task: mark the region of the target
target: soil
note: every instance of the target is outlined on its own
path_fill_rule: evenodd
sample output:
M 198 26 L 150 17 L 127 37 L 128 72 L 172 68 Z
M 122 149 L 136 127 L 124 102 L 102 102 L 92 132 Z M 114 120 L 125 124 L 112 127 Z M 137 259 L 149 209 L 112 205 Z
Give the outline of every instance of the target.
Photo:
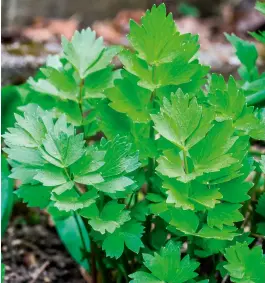
M 5 265 L 5 283 L 41 283 L 45 282 L 50 283 L 81 283 L 88 282 L 82 275 L 85 271 L 81 269 L 72 259 L 61 242 L 54 228 L 49 222 L 48 216 L 45 213 L 36 211 L 28 211 L 25 218 L 25 211 L 19 215 L 13 215 L 12 219 L 6 232 L 2 240 L 2 261 Z M 30 222 L 37 222 L 37 224 L 29 223 Z

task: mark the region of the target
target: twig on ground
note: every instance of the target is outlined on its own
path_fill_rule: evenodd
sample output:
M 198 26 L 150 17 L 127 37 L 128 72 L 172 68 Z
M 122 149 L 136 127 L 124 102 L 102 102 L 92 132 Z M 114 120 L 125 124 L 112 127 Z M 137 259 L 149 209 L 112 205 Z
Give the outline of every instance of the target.
M 36 272 L 33 277 L 33 279 L 28 283 L 35 283 L 36 281 L 39 277 L 44 271 L 48 266 L 50 263 L 49 261 L 46 261 Z

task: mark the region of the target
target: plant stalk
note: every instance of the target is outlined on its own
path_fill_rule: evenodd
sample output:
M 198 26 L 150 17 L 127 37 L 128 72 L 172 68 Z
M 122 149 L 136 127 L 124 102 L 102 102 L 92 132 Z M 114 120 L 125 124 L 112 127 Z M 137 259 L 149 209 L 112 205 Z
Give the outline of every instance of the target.
M 265 103 L 265 91 L 263 90 L 261 91 L 260 91 L 246 97 L 246 101 L 249 107 L 250 106 L 255 106 L 261 103 Z
M 90 243 L 91 249 L 91 269 L 92 279 L 92 283 L 97 283 L 97 276 L 96 259 L 95 248 L 96 242 L 95 244 L 92 240 L 90 241 L 91 245 Z
M 74 217 L 77 224 L 78 229 L 81 239 L 81 241 L 85 249 L 87 250 L 87 248 L 83 233 L 82 232 L 82 231 L 79 220 L 78 219 L 77 215 L 74 211 Z M 89 265 L 91 270 L 91 268 L 90 261 L 87 253 L 86 252 L 85 257 L 87 261 L 88 267 Z
M 79 108 L 81 117 L 81 124 L 83 128 L 84 129 L 82 129 L 84 133 L 85 131 L 84 126 L 83 107 L 82 102 L 83 104 L 82 98 L 84 83 L 84 79 L 81 79 L 79 86 L 79 90 L 78 103 Z

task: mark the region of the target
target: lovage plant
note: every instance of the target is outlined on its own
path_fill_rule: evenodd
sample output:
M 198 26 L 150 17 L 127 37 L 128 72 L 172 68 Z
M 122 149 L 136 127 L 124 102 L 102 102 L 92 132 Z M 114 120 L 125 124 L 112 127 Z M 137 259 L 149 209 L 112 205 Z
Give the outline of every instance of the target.
M 256 165 L 264 172 L 264 159 L 254 161 L 249 153 L 250 140 L 265 140 L 265 124 L 258 112 L 247 105 L 244 93 L 231 76 L 227 83 L 221 75 L 214 74 L 205 79 L 210 69 L 200 64 L 197 58 L 199 47 L 198 36 L 179 33 L 171 14 L 167 15 L 164 4 L 147 11 L 140 25 L 131 20 L 128 38 L 132 49 L 104 46 L 101 38 L 96 39 L 95 33 L 89 29 L 76 32 L 71 41 L 62 40 L 62 55 L 49 58 L 46 65 L 21 88 L 25 104 L 21 109 L 23 114 L 16 114 L 16 123 L 4 136 L 6 146 L 4 150 L 12 167 L 11 178 L 20 180 L 20 187 L 15 192 L 29 206 L 46 208 L 56 221 L 74 216 L 77 225 L 72 227 L 81 233 L 84 244 L 81 257 L 72 256 L 92 274 L 93 282 L 166 282 L 170 283 L 195 282 L 225 282 L 229 276 L 232 282 L 265 283 L 265 260 L 260 246 L 255 245 L 265 234 L 257 233 L 253 239 L 243 215 L 242 204 L 250 199 L 248 192 L 254 188 L 255 193 L 262 194 L 256 211 L 265 217 L 264 191 L 248 177 Z M 117 55 L 123 65 L 122 69 L 114 70 L 110 60 Z

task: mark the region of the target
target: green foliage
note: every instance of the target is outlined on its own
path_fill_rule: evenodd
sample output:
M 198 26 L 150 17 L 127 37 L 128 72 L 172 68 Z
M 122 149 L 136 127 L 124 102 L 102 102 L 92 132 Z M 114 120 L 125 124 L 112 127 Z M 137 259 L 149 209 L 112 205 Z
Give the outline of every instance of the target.
M 13 181 L 7 177 L 10 174 L 7 161 L 3 155 L 1 155 L 1 235 L 3 236 L 5 232 L 8 225 L 10 215 L 12 211 L 13 201 Z
M 122 254 L 124 250 L 124 246 L 125 244 L 127 248 L 136 253 L 139 253 L 140 249 L 140 248 L 144 247 L 143 243 L 142 243 L 141 239 L 143 232 L 144 229 L 141 224 L 133 220 L 127 222 L 119 228 L 115 230 L 115 232 L 111 234 L 106 235 L 102 245 L 103 250 L 105 250 L 107 255 L 111 257 L 119 258 Z
M 84 267 L 85 269 L 89 271 L 90 267 L 85 255 L 90 252 L 90 242 L 88 233 L 82 220 L 80 216 L 73 213 L 62 213 L 52 206 L 50 206 L 48 211 L 49 211 L 53 218 L 54 224 L 55 222 L 55 227 L 60 237 L 66 248 L 77 263 Z
M 179 33 L 171 14 L 167 15 L 164 4 L 147 11 L 140 25 L 131 20 L 129 38 L 132 50 L 104 46 L 102 39 L 89 29 L 76 32 L 71 40 L 62 39 L 62 55 L 49 57 L 46 64 L 35 77 L 17 89 L 23 101 L 22 115 L 15 114 L 16 124 L 3 135 L 5 146 L 4 151 L 12 168 L 10 178 L 20 180 L 16 193 L 28 206 L 46 208 L 53 217 L 58 232 L 70 253 L 76 261 L 92 273 L 94 283 L 99 276 L 104 282 L 128 282 L 128 274 L 135 282 L 208 282 L 207 276 L 212 281 L 219 269 L 223 278 L 228 270 L 233 282 L 262 282 L 262 273 L 257 270 L 263 266 L 259 248 L 250 249 L 246 246 L 253 241 L 243 229 L 262 234 L 263 224 L 264 192 L 260 188 L 264 159 L 254 161 L 249 152 L 251 140 L 265 140 L 265 129 L 264 109 L 253 108 L 249 97 L 264 90 L 264 76 L 259 74 L 256 67 L 257 53 L 255 46 L 234 36 L 227 36 L 234 46 L 243 65 L 240 70 L 242 81 L 238 82 L 231 76 L 227 83 L 221 75 L 213 74 L 206 78 L 209 68 L 200 64 L 196 57 L 199 49 L 198 36 Z M 229 263 L 210 261 L 213 270 L 208 271 L 192 257 L 206 258 L 215 255 L 220 258 L 223 253 Z M 110 62 L 117 54 L 123 65 L 123 70 L 114 70 Z M 259 170 L 252 183 L 252 171 L 256 165 Z M 252 206 L 253 191 L 258 202 L 255 210 Z M 249 226 L 248 214 L 254 219 L 253 224 Z M 247 259 L 258 256 L 259 263 Z M 98 277 L 95 268 L 101 273 Z
M 1 282 L 4 282 L 5 272 L 5 266 L 1 261 Z
M 194 272 L 198 267 L 199 263 L 194 260 L 190 259 L 189 254 L 181 260 L 180 255 L 180 244 L 169 241 L 166 246 L 161 249 L 159 253 L 155 253 L 153 256 L 149 254 L 143 254 L 144 263 L 145 267 L 152 273 L 150 273 L 143 271 L 139 271 L 129 276 L 134 279 L 131 282 L 137 283 L 140 282 L 164 282 L 181 283 L 186 282 L 191 279 L 197 276 L 198 274 Z
M 200 12 L 198 8 L 190 4 L 183 2 L 181 2 L 178 7 L 178 11 L 180 14 L 194 17 L 198 17 L 200 16 Z
M 242 64 L 238 70 L 240 76 L 242 80 L 239 84 L 241 85 L 245 95 L 247 96 L 246 98 L 248 105 L 252 105 L 265 106 L 265 93 L 264 89 L 265 79 L 265 74 L 264 72 L 260 74 L 259 73 L 257 65 L 258 51 L 254 43 L 249 41 L 243 40 L 233 34 L 231 35 L 226 34 L 226 37 L 236 50 L 236 54 L 239 60 Z M 250 36 L 251 35 L 257 40 L 264 44 L 265 42 L 265 34 L 263 30 L 258 32 L 250 32 Z M 265 14 L 264 2 L 256 2 L 256 9 L 261 13 Z
M 225 256 L 228 262 L 224 267 L 228 272 L 231 277 L 232 282 L 241 283 L 246 282 L 261 283 L 265 281 L 265 260 L 262 253 L 262 249 L 257 246 L 250 250 L 248 247 L 247 243 L 237 243 L 231 247 L 226 249 Z
M 256 4 L 255 8 L 260 12 L 264 14 L 265 16 L 265 3 L 263 2 L 261 2 L 257 1 Z
M 13 125 L 15 121 L 13 113 L 16 112 L 17 107 L 21 105 L 21 98 L 20 98 L 16 87 L 14 86 L 6 86 L 1 88 L 1 119 L 2 117 L 1 126 L 1 133 L 4 133 L 7 129 L 7 128 L 12 126 Z

